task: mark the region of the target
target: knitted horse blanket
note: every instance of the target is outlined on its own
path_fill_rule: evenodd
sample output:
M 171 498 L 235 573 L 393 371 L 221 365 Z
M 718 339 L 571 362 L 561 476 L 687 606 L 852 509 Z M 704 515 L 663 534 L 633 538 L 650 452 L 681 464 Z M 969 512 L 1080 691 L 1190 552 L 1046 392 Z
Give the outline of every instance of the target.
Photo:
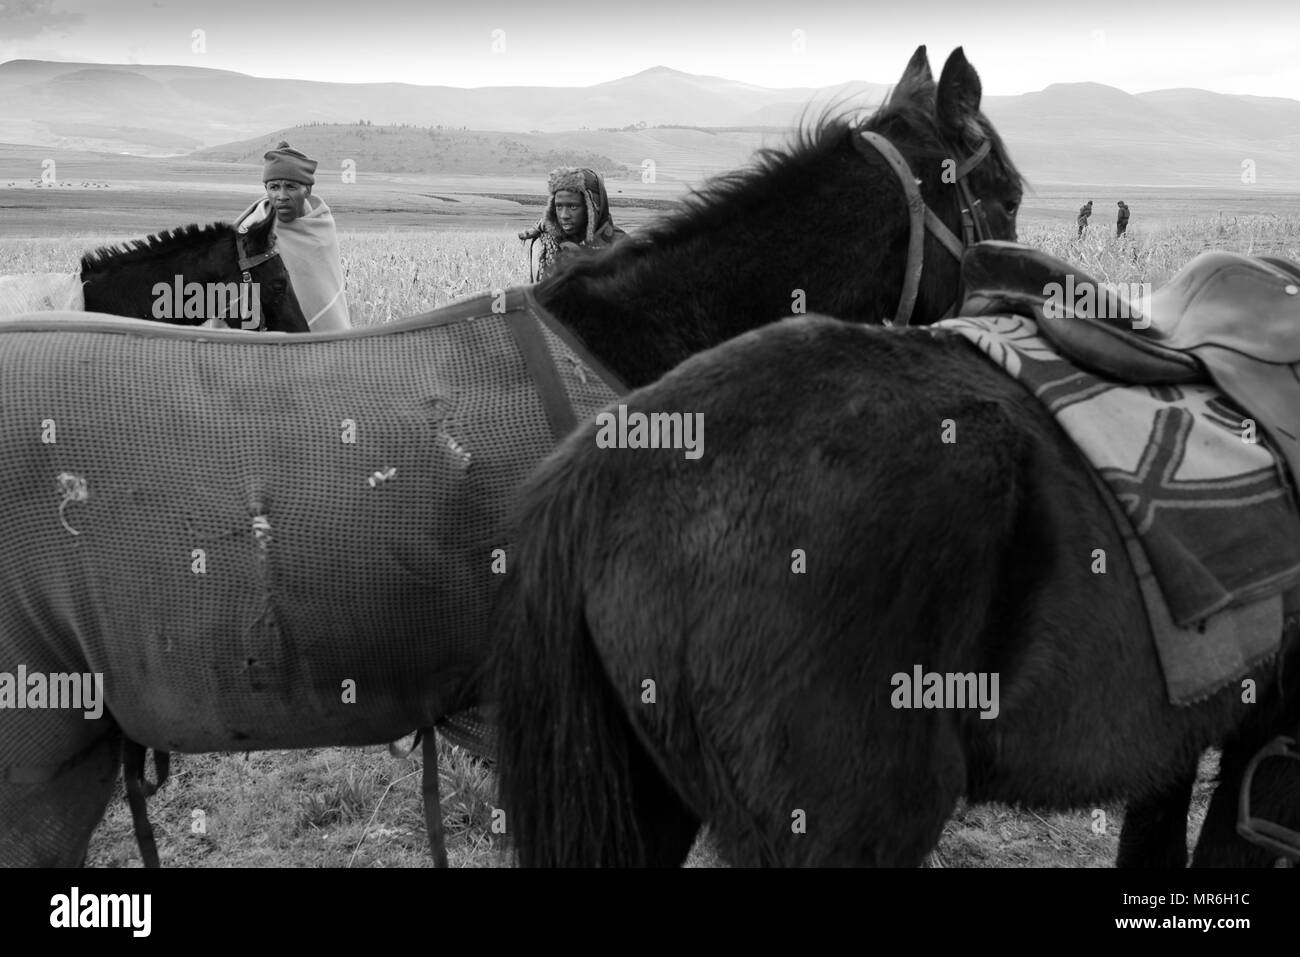
M 131 739 L 163 751 L 197 751 L 369 744 L 393 741 L 473 703 L 472 682 L 485 658 L 491 605 L 504 573 L 511 536 L 507 518 L 517 486 L 556 444 L 555 428 L 537 366 L 542 356 L 579 420 L 611 402 L 616 394 L 538 317 L 542 312 L 527 290 L 509 290 L 380 327 L 309 336 L 202 330 L 99 316 L 27 317 L 0 323 L 0 585 L 0 673 L 98 675 L 106 705 L 98 720 L 72 709 L 0 708 L 0 768 L 59 767 L 101 738 L 104 722 L 116 722 Z M 5 825 L 5 788 L 0 786 L 0 831 Z

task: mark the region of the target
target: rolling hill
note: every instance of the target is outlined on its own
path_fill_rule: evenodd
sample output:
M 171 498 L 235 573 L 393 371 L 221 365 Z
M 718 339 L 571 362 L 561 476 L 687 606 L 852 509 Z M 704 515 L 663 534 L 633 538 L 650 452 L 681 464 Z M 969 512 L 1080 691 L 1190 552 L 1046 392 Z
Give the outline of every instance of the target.
M 536 176 L 557 165 L 591 165 L 614 177 L 638 177 L 644 160 L 653 159 L 666 182 L 683 182 L 744 163 L 756 146 L 780 142 L 780 132 L 834 104 L 865 108 L 879 103 L 888 86 L 864 81 L 819 89 L 771 89 L 659 67 L 589 87 L 495 87 L 470 89 L 402 84 L 345 84 L 276 79 L 184 66 L 66 63 L 20 60 L 0 64 L 0 141 L 49 148 L 250 163 L 281 137 L 300 144 L 331 167 L 350 157 L 361 170 Z M 1131 94 L 1099 83 L 1073 83 L 1015 96 L 986 96 L 983 107 L 1002 133 L 1030 184 L 1186 186 L 1272 190 L 1300 190 L 1300 101 L 1179 89 Z M 1246 161 L 1253 162 L 1256 183 L 1241 182 Z

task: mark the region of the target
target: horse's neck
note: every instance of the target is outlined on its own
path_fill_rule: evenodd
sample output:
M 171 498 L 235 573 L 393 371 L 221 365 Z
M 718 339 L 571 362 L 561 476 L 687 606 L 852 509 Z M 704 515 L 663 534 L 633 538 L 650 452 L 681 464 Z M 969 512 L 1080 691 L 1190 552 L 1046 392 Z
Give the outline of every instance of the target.
M 745 264 L 723 261 L 716 250 L 710 255 L 691 256 L 685 247 L 665 252 L 656 250 L 646 259 L 612 277 L 575 276 L 549 292 L 538 300 L 572 331 L 626 384 L 635 388 L 653 381 L 689 356 L 720 343 L 759 323 L 756 309 L 752 308 L 747 286 L 737 271 Z
M 672 248 L 651 250 L 636 263 L 621 262 L 617 272 L 607 276 L 575 275 L 539 296 L 538 301 L 570 329 L 624 383 L 633 389 L 654 381 L 687 358 L 758 327 L 799 312 L 820 309 L 848 319 L 892 315 L 899 292 L 905 243 L 889 241 L 893 231 L 902 235 L 904 220 L 893 214 L 883 186 L 877 213 L 863 219 L 876 236 L 845 238 L 821 235 L 792 237 L 789 228 L 750 224 L 745 228 L 703 233 L 677 242 Z
M 215 265 L 219 260 L 211 248 L 193 248 L 121 265 L 94 273 L 85 288 L 87 310 L 145 317 L 153 317 L 153 305 L 157 297 L 155 289 L 160 283 L 165 284 L 170 294 L 175 295 L 178 275 L 180 279 L 180 295 L 184 295 L 186 285 L 193 283 L 205 284 L 216 281 L 237 281 L 239 277 L 234 259 L 224 272 Z M 184 322 L 179 316 L 171 321 Z

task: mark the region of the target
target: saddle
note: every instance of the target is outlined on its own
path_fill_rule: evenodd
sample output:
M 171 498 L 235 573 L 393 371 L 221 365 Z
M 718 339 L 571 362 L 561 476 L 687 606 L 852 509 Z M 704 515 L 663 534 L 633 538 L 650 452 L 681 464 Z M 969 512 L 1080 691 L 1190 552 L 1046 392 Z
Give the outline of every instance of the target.
M 963 260 L 962 280 L 968 292 L 958 315 L 981 315 L 1010 312 L 1030 317 L 1064 357 L 1101 376 L 1131 385 L 1213 384 L 1253 417 L 1284 458 L 1293 477 L 1300 477 L 1300 265 L 1283 259 L 1210 251 L 1198 255 L 1149 298 L 1134 302 L 1066 262 L 1041 251 L 1006 241 L 985 241 L 970 247 Z

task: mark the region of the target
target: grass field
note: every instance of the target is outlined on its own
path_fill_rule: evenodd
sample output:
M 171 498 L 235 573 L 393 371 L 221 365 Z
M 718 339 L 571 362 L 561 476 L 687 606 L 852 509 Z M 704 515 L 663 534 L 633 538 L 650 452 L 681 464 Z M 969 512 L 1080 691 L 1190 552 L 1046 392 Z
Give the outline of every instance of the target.
M 174 779 L 149 803 L 164 866 L 428 866 L 417 760 L 395 759 L 383 747 L 174 756 Z M 427 310 L 474 292 L 520 283 L 526 279 L 524 256 L 511 223 L 490 231 L 345 231 L 340 235 L 354 323 L 369 326 Z M 1195 254 L 1210 247 L 1300 259 L 1300 215 L 1186 218 L 1136 232 L 1132 238 L 1117 242 L 1110 225 L 1101 219 L 1081 242 L 1075 242 L 1072 222 L 1039 221 L 1022 228 L 1021 240 L 1078 263 L 1102 281 L 1163 283 Z M 1113 863 L 1123 809 L 1116 804 L 1056 814 L 989 805 L 960 808 L 945 828 L 933 865 L 972 867 L 1029 866 L 1108 866 Z M 439 743 L 445 822 L 452 865 L 472 867 L 507 864 L 502 837 L 491 832 L 492 774 L 464 751 Z M 72 270 L 83 250 L 123 236 L 78 234 L 46 238 L 0 238 L 0 273 Z M 91 843 L 90 864 L 97 866 L 140 866 L 125 802 L 119 794 Z M 1215 761 L 1212 754 L 1204 762 L 1193 806 L 1191 839 L 1204 813 Z M 706 835 L 692 854 L 692 866 L 718 865 Z

